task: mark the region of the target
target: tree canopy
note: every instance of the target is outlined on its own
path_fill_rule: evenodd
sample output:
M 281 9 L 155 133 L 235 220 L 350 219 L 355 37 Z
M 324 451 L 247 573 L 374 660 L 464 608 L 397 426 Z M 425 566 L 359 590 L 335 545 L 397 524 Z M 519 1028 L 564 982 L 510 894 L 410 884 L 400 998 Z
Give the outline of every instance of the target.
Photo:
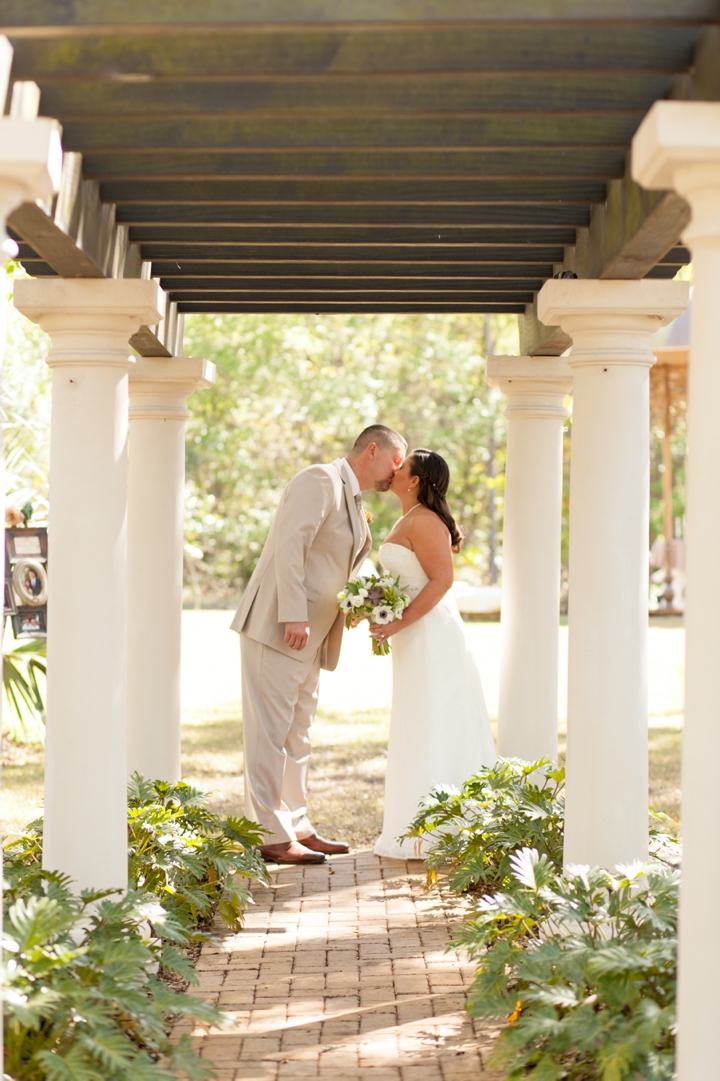
M 246 315 L 188 317 L 184 353 L 206 357 L 218 365 L 217 384 L 192 396 L 187 449 L 188 504 L 187 571 L 192 591 L 206 601 L 228 602 L 246 584 L 260 552 L 282 488 L 301 467 L 345 454 L 362 428 L 377 421 L 400 429 L 411 446 L 428 446 L 447 458 L 451 472 L 450 505 L 468 535 L 459 569 L 471 569 L 474 579 L 488 578 L 492 530 L 500 525 L 504 463 L 504 439 L 501 396 L 485 384 L 485 348 L 492 338 L 498 352 L 517 353 L 516 318 L 493 316 L 489 335 L 485 317 L 474 315 Z M 371 494 L 366 500 L 377 546 L 399 513 L 393 496 Z

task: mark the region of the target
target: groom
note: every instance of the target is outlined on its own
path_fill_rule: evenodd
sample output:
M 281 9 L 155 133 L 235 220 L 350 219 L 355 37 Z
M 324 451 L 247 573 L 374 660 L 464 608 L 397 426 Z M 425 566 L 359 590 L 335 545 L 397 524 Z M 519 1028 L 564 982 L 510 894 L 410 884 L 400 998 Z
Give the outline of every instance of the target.
M 361 491 L 387 491 L 406 453 L 404 437 L 384 425 L 371 425 L 361 433 L 347 457 L 303 469 L 287 484 L 260 558 L 231 626 L 241 635 L 246 814 L 272 832 L 261 850 L 266 859 L 286 863 L 323 863 L 325 855 L 349 851 L 347 845 L 318 837 L 307 817 L 307 781 L 310 753 L 309 728 L 315 716 L 320 668 L 334 670 L 338 663 L 344 620 L 337 607 L 337 594 L 358 571 L 372 544 L 361 500 Z

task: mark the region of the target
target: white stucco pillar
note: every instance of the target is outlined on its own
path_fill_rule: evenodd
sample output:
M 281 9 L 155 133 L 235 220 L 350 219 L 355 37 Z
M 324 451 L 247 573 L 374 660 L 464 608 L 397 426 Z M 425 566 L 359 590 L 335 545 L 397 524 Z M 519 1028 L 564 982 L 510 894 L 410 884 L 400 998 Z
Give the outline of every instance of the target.
M 683 312 L 689 300 L 687 283 L 656 280 L 550 280 L 538 294 L 538 313 L 543 323 L 561 325 L 574 342 L 567 360 L 573 372 L 573 423 L 571 449 L 569 586 L 569 654 L 565 864 L 584 863 L 607 867 L 647 857 L 648 787 L 647 742 L 647 661 L 649 498 L 649 370 L 655 359 L 648 343 L 653 332 Z
M 213 385 L 215 365 L 201 359 L 185 357 L 172 359 L 138 358 L 130 374 L 130 410 L 128 508 L 128 769 L 151 779 L 178 780 L 180 776 L 180 684 L 184 519 L 185 440 L 188 396 L 196 389 Z
M 680 922 L 678 1005 L 678 1076 L 681 1081 L 704 1081 L 717 1073 L 717 1041 L 715 1027 L 720 1010 L 720 986 L 709 975 L 720 961 L 720 943 L 709 927 L 714 900 L 720 891 L 720 867 L 715 822 L 718 759 L 720 755 L 720 562 L 718 558 L 720 531 L 720 326 L 717 315 L 720 295 L 720 104 L 712 102 L 658 102 L 650 111 L 633 140 L 632 165 L 634 179 L 647 188 L 675 189 L 690 205 L 692 218 L 682 237 L 693 254 L 694 282 L 690 338 L 688 420 L 688 454 L 686 466 L 686 694 L 682 757 L 682 828 L 683 850 Z
M 62 167 L 62 152 L 59 123 L 49 118 L 22 119 L 0 116 L 0 372 L 3 366 L 6 336 L 6 310 L 8 290 L 5 267 L 6 261 L 17 254 L 17 246 L 7 235 L 6 224 L 9 214 L 24 202 L 39 200 L 49 202 L 59 187 Z M 13 51 L 6 37 L 0 35 L 0 114 L 4 106 L 12 61 Z M 0 547 L 0 580 L 4 580 L 5 544 Z M 4 492 L 4 464 L 0 447 L 0 478 Z
M 501 661 L 498 726 L 498 751 L 501 756 L 535 760 L 541 758 L 557 759 L 558 626 L 559 618 L 562 495 L 562 428 L 567 415 L 562 399 L 572 390 L 572 372 L 563 358 L 488 357 L 487 380 L 509 398 L 505 413 L 507 421 L 501 628 Z
M 44 866 L 68 874 L 77 887 L 124 887 L 127 881 L 126 767 L 127 455 L 129 336 L 158 318 L 158 285 L 153 281 L 43 278 L 16 282 L 15 306 L 50 335 L 52 346 L 47 361 L 53 372 L 50 483 L 51 593 L 48 610 L 48 685 L 45 796 Z

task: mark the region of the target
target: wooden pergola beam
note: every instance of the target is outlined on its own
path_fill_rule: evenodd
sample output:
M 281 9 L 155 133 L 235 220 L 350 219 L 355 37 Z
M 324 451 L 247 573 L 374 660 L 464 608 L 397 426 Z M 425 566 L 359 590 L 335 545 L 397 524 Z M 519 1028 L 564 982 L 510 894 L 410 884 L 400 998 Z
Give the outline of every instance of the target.
M 226 303 L 215 300 L 206 302 L 202 301 L 178 304 L 178 311 L 183 314 L 192 313 L 236 314 L 306 312 L 311 313 L 337 313 L 344 314 L 355 313 L 370 314 L 393 313 L 435 313 L 520 314 L 523 309 L 522 304 L 507 303 L 479 304 L 468 302 L 458 304 L 434 300 L 431 305 L 414 301 L 393 300 L 389 302 L 354 303 L 346 298 L 339 302 L 313 301 L 301 300 L 294 302 L 284 299 L 280 301 L 263 302 L 257 301 L 245 302 L 233 301 Z
M 505 282 L 468 277 L 440 278 L 431 276 L 412 278 L 399 276 L 390 278 L 374 276 L 367 277 L 335 275 L 326 278 L 302 274 L 270 277 L 245 275 L 234 277 L 215 277 L 209 276 L 193 277 L 165 276 L 160 279 L 162 289 L 171 294 L 184 290 L 194 290 L 219 295 L 227 291 L 255 290 L 281 292 L 300 292 L 306 290 L 323 290 L 350 292 L 361 290 L 411 292 L 415 291 L 450 293 L 456 290 L 482 292 L 484 296 L 532 293 L 537 290 L 541 279 L 515 279 Z
M 220 250 L 226 246 L 239 244 L 292 245 L 304 246 L 309 242 L 320 245 L 430 245 L 439 244 L 498 245 L 508 249 L 523 249 L 533 255 L 536 248 L 548 245 L 564 246 L 575 242 L 575 228 L 563 226 L 531 227 L 507 227 L 475 225 L 449 226 L 420 226 L 395 224 L 358 226 L 353 225 L 223 224 L 208 224 L 146 225 L 134 225 L 129 228 L 130 241 L 140 244 L 149 243 L 207 246 Z
M 644 115 L 644 109 L 606 113 L 593 112 L 513 114 L 440 115 L 364 116 L 222 116 L 148 117 L 142 113 L 134 118 L 114 117 L 110 125 L 105 118 L 63 116 L 64 141 L 67 148 L 85 153 L 103 150 L 136 151 L 224 149 L 239 150 L 326 148 L 331 149 L 375 148 L 398 149 L 545 147 L 606 147 L 627 146 Z
M 420 0 L 264 0 L 262 6 L 249 0 L 205 0 L 200 10 L 194 0 L 177 0 L 169 5 L 163 0 L 123 0 L 122 4 L 100 0 L 76 0 L 72 5 L 58 4 L 56 0 L 4 0 L 0 31 L 14 37 L 84 36 L 102 31 L 139 36 L 163 29 L 194 34 L 199 30 L 227 33 L 230 27 L 267 32 L 267 27 L 342 25 L 352 26 L 393 24 L 408 25 L 467 25 L 541 23 L 561 21 L 631 23 L 639 18 L 655 24 L 710 21 L 718 14 L 714 0 L 598 0 L 590 6 L 585 0 L 517 0 L 499 10 L 495 0 L 445 0 L 437 16 L 437 8 Z
M 109 181 L 100 185 L 101 197 L 107 202 L 121 203 L 126 206 L 134 202 L 182 202 L 281 203 L 415 203 L 468 203 L 477 205 L 489 202 L 524 202 L 535 204 L 563 202 L 581 205 L 605 201 L 606 184 L 602 181 L 585 179 L 485 178 L 435 178 L 424 181 L 405 177 L 372 179 L 316 178 L 290 178 L 276 179 L 199 179 L 190 181 L 149 179 Z
M 15 70 L 19 79 L 75 78 L 80 70 L 88 77 L 118 79 L 148 75 L 163 78 L 182 77 L 189 72 L 214 76 L 314 74 L 375 74 L 402 70 L 413 73 L 445 71 L 538 70 L 556 71 L 564 67 L 598 71 L 615 68 L 674 70 L 690 63 L 696 32 L 694 23 L 671 22 L 646 25 L 642 35 L 619 34 L 617 24 L 596 23 L 589 34 L 586 26 L 573 21 L 559 26 L 511 22 L 501 25 L 505 12 L 498 9 L 496 23 L 458 27 L 405 25 L 374 26 L 372 34 L 348 27 L 310 26 L 301 33 L 282 27 L 260 33 L 225 25 L 221 34 L 202 25 L 192 34 L 173 33 L 123 32 L 115 36 L 104 30 L 91 37 L 77 37 L 73 27 L 64 38 L 17 37 L 14 28 Z
M 620 279 L 638 279 L 648 276 L 676 247 L 682 231 L 689 220 L 689 208 L 683 199 L 674 193 L 649 191 L 639 187 L 632 179 L 628 168 L 622 180 L 609 182 L 606 202 L 591 207 L 589 227 L 578 229 L 576 244 L 568 248 L 562 263 L 557 269 L 574 272 L 581 278 Z M 526 355 L 560 355 L 571 345 L 571 339 L 558 327 L 548 327 L 538 320 L 534 300 L 520 321 L 520 351 Z M 679 265 L 689 261 L 689 253 L 683 248 Z
M 563 248 L 559 246 L 508 247 L 470 244 L 445 245 L 439 242 L 434 245 L 409 245 L 398 243 L 391 245 L 336 244 L 328 245 L 311 244 L 288 246 L 282 244 L 208 245 L 163 243 L 143 243 L 141 250 L 143 259 L 156 263 L 176 259 L 186 262 L 215 264 L 219 261 L 236 263 L 281 262 L 286 265 L 296 262 L 307 263 L 341 261 L 345 263 L 355 262 L 435 264 L 468 263 L 478 266 L 485 264 L 551 264 L 563 258 Z
M 362 225 L 374 225 L 390 228 L 424 226 L 438 228 L 453 226 L 489 226 L 542 228 L 557 225 L 572 227 L 590 223 L 589 206 L 576 204 L 484 203 L 479 204 L 459 203 L 388 204 L 382 203 L 348 204 L 298 203 L 294 204 L 266 202 L 262 204 L 222 203 L 153 203 L 144 201 L 118 206 L 116 213 L 117 220 L 127 225 L 206 225 L 216 227 L 227 225 L 298 226 L 328 225 L 343 227 Z
M 84 154 L 83 164 L 85 176 L 102 182 L 127 179 L 160 179 L 188 180 L 226 178 L 238 179 L 300 177 L 319 178 L 386 178 L 400 175 L 417 180 L 465 177 L 495 177 L 503 179 L 530 177 L 561 179 L 581 178 L 601 180 L 623 176 L 625 149 L 622 145 L 593 148 L 572 147 L 550 148 L 462 148 L 388 150 L 383 148 L 295 150 L 291 149 L 197 150 L 162 150 L 143 154 L 127 150 L 94 151 Z
M 540 263 L 512 264 L 435 263 L 425 266 L 412 260 L 404 262 L 355 262 L 339 258 L 333 261 L 306 261 L 224 262 L 218 259 L 210 263 L 187 261 L 178 265 L 177 261 L 159 260 L 153 263 L 153 275 L 158 277 L 173 276 L 187 276 L 235 277 L 239 274 L 255 276 L 279 276 L 283 271 L 295 275 L 302 274 L 309 282 L 312 276 L 377 277 L 390 280 L 395 277 L 418 278 L 434 277 L 498 281 L 503 279 L 512 281 L 518 276 L 543 280 L 551 275 L 552 265 Z
M 649 102 L 666 96 L 671 89 L 674 72 L 607 70 L 603 72 L 447 72 L 366 76 L 242 76 L 224 79 L 183 78 L 130 82 L 80 79 L 49 81 L 43 85 L 43 107 L 52 115 L 67 117 L 117 118 L 138 116 L 174 118 L 221 115 L 265 116 L 386 117 L 425 114 L 460 116 L 469 114 L 566 112 L 568 101 L 572 101 L 574 112 L 597 113 L 645 111 Z

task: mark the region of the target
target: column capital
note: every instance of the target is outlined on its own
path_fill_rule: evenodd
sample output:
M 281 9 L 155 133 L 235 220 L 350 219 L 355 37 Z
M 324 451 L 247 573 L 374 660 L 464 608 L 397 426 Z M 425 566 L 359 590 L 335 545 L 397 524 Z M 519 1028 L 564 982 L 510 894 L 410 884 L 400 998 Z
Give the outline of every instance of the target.
M 559 325 L 573 338 L 573 347 L 566 360 L 571 369 L 584 365 L 651 367 L 656 360 L 649 343 L 653 333 L 679 316 L 689 303 L 689 283 L 654 279 L 630 280 L 552 279 L 545 283 L 537 296 L 538 314 L 541 321 L 549 325 Z
M 0 116 L 0 242 L 5 240 L 5 222 L 8 215 L 20 204 L 38 199 L 49 202 L 55 192 L 59 189 L 62 165 L 61 129 L 57 121 L 47 118 L 26 120 Z M 11 251 L 5 251 L 5 258 L 18 249 L 10 244 Z
M 632 140 L 632 173 L 635 180 L 647 189 L 674 189 L 691 204 L 692 218 L 683 233 L 683 239 L 693 250 L 704 244 L 716 245 L 720 240 L 720 102 L 663 101 L 654 103 Z
M 128 340 L 142 325 L 152 325 L 158 321 L 161 309 L 161 291 L 156 281 L 139 279 L 65 279 L 48 277 L 16 281 L 14 292 L 14 304 L 18 310 L 50 335 L 53 344 L 46 361 L 51 368 L 65 366 L 118 366 L 130 369 L 135 360 L 129 354 Z
M 565 359 L 560 357 L 500 356 L 489 356 L 487 360 L 486 377 L 488 384 L 502 391 L 510 399 L 504 413 L 508 417 L 535 419 L 565 419 L 567 412 L 563 404 L 563 398 L 572 391 L 572 372 Z
M 201 358 L 185 357 L 167 359 L 142 357 L 137 360 L 130 373 L 130 399 L 129 416 L 131 420 L 144 419 L 185 419 L 190 416 L 186 406 L 186 400 L 195 390 L 212 386 L 215 381 L 216 370 L 214 364 Z

